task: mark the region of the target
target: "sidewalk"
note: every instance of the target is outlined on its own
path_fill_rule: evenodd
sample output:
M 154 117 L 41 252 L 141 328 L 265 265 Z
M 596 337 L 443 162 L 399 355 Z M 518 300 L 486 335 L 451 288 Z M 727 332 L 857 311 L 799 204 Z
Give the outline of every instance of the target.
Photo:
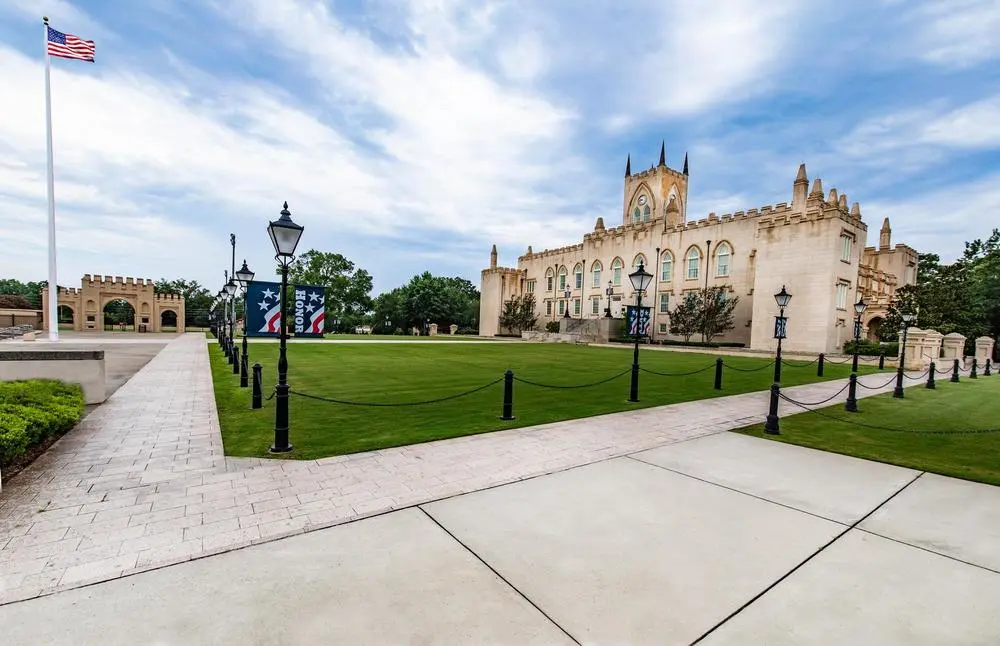
M 174 340 L 103 405 L 6 486 L 0 496 L 0 604 L 26 599 L 339 524 L 351 520 L 592 463 L 763 421 L 769 394 L 760 392 L 672 405 L 312 461 L 224 458 L 204 335 L 188 334 Z M 842 388 L 845 379 L 785 389 L 788 396 L 801 401 L 818 401 Z M 879 374 L 861 378 L 869 386 L 885 383 L 889 375 Z M 859 398 L 890 390 L 891 384 L 880 390 L 860 389 Z M 795 407 L 782 404 L 782 415 L 795 414 Z M 844 401 L 845 392 L 831 402 Z

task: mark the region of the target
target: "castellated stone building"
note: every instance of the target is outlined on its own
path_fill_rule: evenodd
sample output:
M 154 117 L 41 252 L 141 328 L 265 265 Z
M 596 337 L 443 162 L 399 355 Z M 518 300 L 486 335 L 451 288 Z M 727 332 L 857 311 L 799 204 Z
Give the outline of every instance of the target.
M 630 156 L 626 164 L 620 227 L 607 228 L 599 217 L 592 232 L 584 234 L 582 243 L 535 252 L 530 245 L 514 267 L 498 267 L 496 247 L 492 249 L 490 266 L 481 272 L 480 334 L 490 336 L 500 333 L 498 321 L 504 302 L 525 292 L 535 294 L 539 328 L 569 312 L 572 318 L 599 318 L 610 304 L 605 292 L 611 287 L 610 309 L 613 317 L 623 317 L 624 305 L 635 304 L 636 296 L 627 275 L 642 263 L 654 278 L 642 301 L 652 308 L 652 340 L 680 339 L 668 333 L 670 313 L 688 292 L 719 285 L 739 299 L 734 313 L 735 328 L 713 340 L 740 343 L 757 350 L 773 350 L 774 317 L 779 313 L 773 296 L 784 285 L 793 296 L 787 312 L 788 326 L 784 349 L 808 353 L 837 352 L 853 337 L 854 303 L 863 295 L 870 304 L 863 321 L 865 337 L 874 339 L 898 287 L 916 282 L 917 251 L 903 244 L 892 245 L 888 218 L 883 221 L 877 246 L 866 247 L 867 227 L 857 201 L 849 206 L 847 195 L 832 188 L 825 194 L 821 178 L 810 181 L 803 163 L 792 183 L 791 202 L 688 220 L 688 158 L 680 172 L 667 166 L 662 145 L 658 164 L 644 171 L 632 174 Z
M 57 305 L 64 315 L 64 319 L 72 318 L 72 330 L 104 332 L 104 308 L 113 301 L 122 300 L 128 303 L 134 312 L 135 330 L 149 332 L 162 332 L 166 327 L 182 334 L 185 330 L 185 298 L 171 294 L 155 294 L 152 279 L 141 279 L 84 274 L 80 288 L 58 288 Z M 48 287 L 42 287 L 43 318 L 47 327 L 49 319 L 48 302 Z

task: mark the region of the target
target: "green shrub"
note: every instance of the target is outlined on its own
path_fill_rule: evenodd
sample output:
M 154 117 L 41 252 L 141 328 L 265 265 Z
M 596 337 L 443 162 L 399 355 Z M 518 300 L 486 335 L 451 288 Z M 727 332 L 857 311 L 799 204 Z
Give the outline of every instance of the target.
M 899 347 L 898 342 L 886 343 L 881 343 L 868 340 L 861 340 L 858 345 L 858 354 L 864 356 L 878 356 L 883 353 L 888 357 L 894 357 L 898 355 Z M 855 342 L 852 340 L 845 343 L 843 350 L 845 354 L 853 354 Z
M 548 321 L 545 326 L 546 331 L 550 333 L 558 333 L 560 329 L 560 323 L 557 321 Z
M 80 386 L 52 380 L 39 380 L 0 382 L 0 466 L 7 466 L 21 459 L 30 447 L 66 432 L 76 425 L 84 412 L 84 399 Z

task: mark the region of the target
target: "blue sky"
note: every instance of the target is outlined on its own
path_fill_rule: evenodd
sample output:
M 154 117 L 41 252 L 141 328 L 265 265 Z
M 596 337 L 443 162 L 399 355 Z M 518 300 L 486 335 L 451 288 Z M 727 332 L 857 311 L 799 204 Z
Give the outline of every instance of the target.
M 0 207 L 8 223 L 0 229 L 0 276 L 37 280 L 46 277 L 45 143 L 41 14 L 57 29 L 97 41 L 97 64 L 54 58 L 52 78 L 60 284 L 74 285 L 83 273 L 196 279 L 216 290 L 229 263 L 228 233 L 237 234 L 237 266 L 244 257 L 262 275 L 274 264 L 265 228 L 286 200 L 305 232 L 300 248 L 341 252 L 374 275 L 376 292 L 392 288 L 422 270 L 467 277 L 476 284 L 496 242 L 502 264 L 512 265 L 523 251 L 578 242 L 597 217 L 619 222 L 624 158 L 631 152 L 634 170 L 653 163 L 665 138 L 668 164 L 678 169 L 686 151 L 691 159 L 690 219 L 788 201 L 797 165 L 860 204 L 872 244 L 884 216 L 891 217 L 894 240 L 953 260 L 966 240 L 987 235 L 1000 220 L 1000 4 L 995 0 L 844 0 L 836 3 L 804 0 L 607 0 L 325 0 L 0 0 Z

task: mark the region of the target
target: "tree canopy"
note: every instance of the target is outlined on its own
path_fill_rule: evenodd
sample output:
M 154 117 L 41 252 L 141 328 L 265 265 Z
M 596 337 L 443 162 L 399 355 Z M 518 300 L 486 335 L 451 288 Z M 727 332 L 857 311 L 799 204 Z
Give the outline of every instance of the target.
M 376 327 L 383 326 L 386 319 L 390 320 L 390 327 L 406 331 L 412 327 L 423 329 L 426 322 L 447 326 L 455 323 L 461 328 L 477 328 L 480 294 L 473 284 L 465 278 L 433 276 L 430 272 L 425 272 L 412 278 L 407 284 L 380 295 L 374 301 L 374 323 Z
M 206 288 L 202 286 L 195 280 L 178 279 L 170 280 L 162 278 L 154 283 L 154 294 L 171 294 L 181 296 L 185 299 L 185 325 L 189 327 L 207 327 L 209 323 L 209 311 L 214 299 L 213 294 Z
M 373 285 L 372 277 L 365 269 L 357 268 L 354 263 L 341 254 L 311 249 L 298 257 L 289 269 L 289 282 L 295 284 L 321 286 L 326 288 L 325 306 L 327 330 L 334 329 L 334 320 L 340 320 L 339 328 L 352 328 L 365 322 L 373 304 L 370 295 Z
M 47 281 L 27 282 L 27 283 L 14 279 L 0 279 L 0 295 L 13 296 L 18 296 L 24 298 L 30 305 L 32 309 L 41 309 L 41 289 L 47 285 Z

